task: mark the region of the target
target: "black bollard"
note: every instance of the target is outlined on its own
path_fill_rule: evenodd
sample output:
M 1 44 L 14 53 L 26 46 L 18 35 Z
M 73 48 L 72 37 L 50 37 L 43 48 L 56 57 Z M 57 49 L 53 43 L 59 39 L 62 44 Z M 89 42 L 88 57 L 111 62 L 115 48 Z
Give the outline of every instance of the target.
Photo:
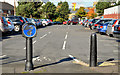
M 91 34 L 91 39 L 90 43 L 91 41 L 90 46 L 90 67 L 96 67 L 97 65 L 97 37 L 96 33 L 92 33 L 94 34 Z
M 31 51 L 33 50 L 32 47 L 32 38 L 26 38 L 26 59 L 25 70 L 28 71 L 33 70 L 33 66 L 32 59 L 33 56 L 32 55 L 33 52 Z

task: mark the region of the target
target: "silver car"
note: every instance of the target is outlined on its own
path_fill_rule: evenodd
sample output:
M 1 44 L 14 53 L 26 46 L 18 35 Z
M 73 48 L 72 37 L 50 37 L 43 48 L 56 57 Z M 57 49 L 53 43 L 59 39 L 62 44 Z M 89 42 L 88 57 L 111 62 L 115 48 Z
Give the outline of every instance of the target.
M 113 36 L 114 27 L 119 24 L 120 24 L 120 19 L 115 19 L 111 21 L 110 22 L 107 27 L 107 33 L 106 31 L 107 35 L 112 36 Z

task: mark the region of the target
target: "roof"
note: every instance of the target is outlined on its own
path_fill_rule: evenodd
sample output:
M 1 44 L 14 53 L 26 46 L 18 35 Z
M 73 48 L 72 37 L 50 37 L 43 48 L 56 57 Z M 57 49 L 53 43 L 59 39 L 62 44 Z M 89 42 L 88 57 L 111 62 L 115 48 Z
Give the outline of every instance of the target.
M 0 2 L 0 9 L 7 10 L 14 10 L 14 6 L 11 5 L 11 4 L 4 2 Z

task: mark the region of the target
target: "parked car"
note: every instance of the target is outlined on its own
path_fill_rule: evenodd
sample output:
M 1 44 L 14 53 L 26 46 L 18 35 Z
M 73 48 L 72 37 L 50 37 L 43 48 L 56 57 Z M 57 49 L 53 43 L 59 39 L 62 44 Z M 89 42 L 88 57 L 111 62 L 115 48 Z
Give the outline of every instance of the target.
M 64 24 L 62 22 L 56 21 L 54 22 L 55 26 L 56 24 L 59 25 Z
M 74 19 L 73 19 L 68 22 L 68 24 L 73 25 L 79 24 L 77 23 L 79 22 L 78 18 Z
M 8 32 L 9 31 L 9 27 L 6 19 L 4 18 L 6 17 L 0 16 L 0 31 L 3 32 Z
M 70 20 L 66 20 L 68 21 L 64 21 L 63 24 L 65 25 L 70 24 Z
M 21 19 L 17 16 L 7 16 L 6 18 L 10 19 L 13 23 L 14 25 L 14 31 L 16 32 L 18 32 L 23 29 L 22 28 L 23 23 Z
M 36 27 L 37 25 L 37 23 L 35 19 L 31 18 L 29 18 L 30 22 L 34 24 Z
M 40 20 L 38 19 L 36 19 L 37 21 L 38 26 L 42 26 L 42 24 Z
M 83 21 L 82 23 L 83 27 L 85 24 L 88 20 L 89 19 L 87 19 Z
M 89 27 L 92 29 L 94 29 L 94 24 L 100 19 L 92 19 L 89 23 Z
M 120 38 L 120 24 L 118 25 L 117 25 L 114 27 L 113 36 L 119 38 Z
M 113 36 L 114 26 L 115 28 L 115 26 L 120 24 L 120 19 L 115 19 L 111 21 L 110 22 L 107 27 L 107 35 L 112 36 Z
M 113 19 L 100 19 L 94 24 L 93 29 L 97 29 L 100 25 L 102 25 L 107 22 L 111 21 Z
M 100 32 L 102 35 L 104 33 L 105 35 L 107 31 L 107 27 L 110 22 L 106 22 L 106 23 L 99 25 L 97 29 L 99 33 Z
M 31 22 L 29 18 L 25 18 L 26 22 Z
M 85 25 L 83 26 L 88 27 L 89 27 L 90 22 L 91 23 L 93 19 L 88 19 L 90 20 L 86 21 Z
M 10 33 L 12 30 L 13 32 L 14 26 L 14 25 L 12 21 L 8 18 L 6 18 L 8 25 Z
M 81 26 L 84 20 L 80 20 L 79 23 Z
M 26 23 L 26 21 L 24 17 L 20 16 L 15 16 L 21 19 L 20 20 L 22 23 L 22 25 Z
M 49 23 L 46 19 L 41 19 L 42 23 L 42 26 L 46 26 L 49 25 L 50 21 Z

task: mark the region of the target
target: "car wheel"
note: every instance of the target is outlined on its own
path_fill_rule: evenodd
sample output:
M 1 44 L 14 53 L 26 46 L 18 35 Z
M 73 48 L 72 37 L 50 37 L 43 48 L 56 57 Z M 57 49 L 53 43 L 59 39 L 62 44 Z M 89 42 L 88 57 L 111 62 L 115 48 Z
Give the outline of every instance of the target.
M 20 25 L 15 25 L 14 27 L 14 31 L 17 32 L 21 31 L 20 30 Z
M 45 22 L 44 24 L 43 22 L 43 26 L 46 26 Z

